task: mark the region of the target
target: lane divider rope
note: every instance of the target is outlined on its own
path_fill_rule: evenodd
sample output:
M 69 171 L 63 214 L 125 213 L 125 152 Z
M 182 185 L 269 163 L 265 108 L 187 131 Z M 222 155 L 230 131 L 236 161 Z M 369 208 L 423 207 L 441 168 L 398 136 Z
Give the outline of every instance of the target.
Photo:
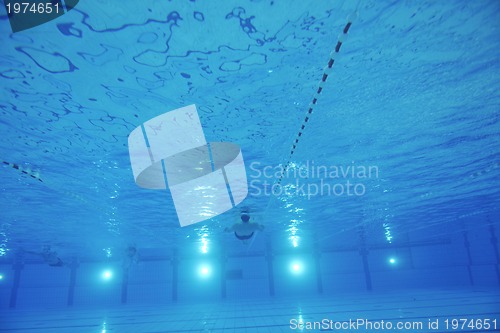
M 29 168 L 23 168 L 23 166 L 5 161 L 0 161 L 4 164 L 14 169 L 18 170 L 22 173 L 31 177 L 38 180 L 38 181 L 43 182 L 43 181 L 40 177 L 40 176 L 39 172 L 35 171 L 33 171 Z
M 278 186 L 280 184 L 284 176 L 290 165 L 291 161 L 301 137 L 302 137 L 306 125 L 309 121 L 314 109 L 321 94 L 324 88 L 324 85 L 330 75 L 337 56 L 340 51 L 342 45 L 346 38 L 354 20 L 358 14 L 354 13 L 348 16 L 346 25 L 344 27 L 343 31 L 339 34 L 338 38 L 337 43 L 334 49 L 330 54 L 330 58 L 326 66 L 323 71 L 323 74 L 312 100 L 309 105 L 306 115 L 296 136 L 290 152 L 289 156 L 285 165 L 281 170 L 281 172 L 277 182 Z

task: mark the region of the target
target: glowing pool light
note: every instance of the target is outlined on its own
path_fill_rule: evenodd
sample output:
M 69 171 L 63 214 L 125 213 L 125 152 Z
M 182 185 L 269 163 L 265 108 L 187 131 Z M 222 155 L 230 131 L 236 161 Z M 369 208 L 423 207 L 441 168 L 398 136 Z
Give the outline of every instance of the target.
M 299 262 L 293 262 L 290 267 L 292 272 L 292 273 L 296 274 L 300 274 L 302 272 L 303 268 L 301 263 Z
M 102 277 L 104 280 L 108 280 L 112 278 L 113 275 L 111 270 L 107 270 L 103 272 Z
M 206 277 L 210 276 L 211 272 L 211 271 L 210 267 L 206 265 L 202 265 L 199 269 L 199 274 L 202 278 L 206 278 Z

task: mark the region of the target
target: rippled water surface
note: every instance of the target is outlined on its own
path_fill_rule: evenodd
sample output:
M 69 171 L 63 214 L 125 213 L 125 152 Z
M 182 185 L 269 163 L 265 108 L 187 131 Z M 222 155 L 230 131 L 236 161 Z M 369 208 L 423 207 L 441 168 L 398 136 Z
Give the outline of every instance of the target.
M 347 246 L 357 243 L 362 229 L 370 243 L 396 242 L 411 239 L 431 239 L 477 226 L 477 221 L 498 220 L 500 166 L 499 85 L 500 5 L 498 1 L 395 2 L 383 1 L 340 2 L 292 1 L 146 2 L 81 1 L 75 9 L 53 21 L 22 32 L 12 33 L 3 7 L 0 18 L 0 159 L 40 175 L 43 183 L 5 164 L 0 170 L 1 210 L 0 242 L 3 256 L 20 246 L 33 248 L 47 242 L 58 246 L 62 252 L 100 256 L 103 248 L 117 248 L 134 241 L 141 248 L 164 248 L 181 247 L 191 252 L 207 241 L 210 247 L 224 246 L 231 251 L 261 251 L 267 239 L 287 247 L 292 241 L 310 245 L 315 238 L 325 246 Z M 207 141 L 235 142 L 242 148 L 250 184 L 249 195 L 243 204 L 267 228 L 249 245 L 243 246 L 221 230 L 239 219 L 239 207 L 213 219 L 180 229 L 169 192 L 144 190 L 135 185 L 128 155 L 127 136 L 136 126 L 160 114 L 190 104 L 196 104 Z M 349 15 L 358 12 L 304 130 L 300 130 L 325 68 Z M 290 174 L 281 183 L 287 191 L 279 196 L 265 195 L 263 182 L 276 183 L 276 175 L 269 168 L 286 163 L 298 132 L 302 132 L 291 160 Z M 357 186 L 358 195 L 302 192 L 326 191 L 336 184 L 338 192 L 348 179 Z M 374 173 L 335 178 L 335 170 L 360 170 L 371 166 Z M 325 166 L 329 173 L 314 176 L 313 167 Z

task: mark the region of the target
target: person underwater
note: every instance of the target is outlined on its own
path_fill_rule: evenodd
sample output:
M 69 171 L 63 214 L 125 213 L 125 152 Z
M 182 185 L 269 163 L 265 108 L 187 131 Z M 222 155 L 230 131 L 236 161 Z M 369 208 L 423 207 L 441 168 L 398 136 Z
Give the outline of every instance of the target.
M 57 252 L 52 250 L 50 245 L 44 245 L 41 252 L 22 250 L 25 253 L 36 255 L 42 257 L 43 261 L 52 267 L 62 267 L 66 265 L 58 256 Z
M 254 236 L 256 231 L 260 231 L 264 230 L 264 225 L 258 224 L 260 223 L 250 222 L 250 215 L 247 213 L 241 213 L 241 222 L 236 223 L 231 226 L 224 229 L 225 232 L 233 232 L 236 238 L 240 240 L 245 243 L 249 240 Z
M 130 269 L 133 264 L 137 264 L 139 261 L 139 256 L 136 245 L 135 244 L 131 244 L 125 249 L 122 264 L 122 268 L 127 271 Z

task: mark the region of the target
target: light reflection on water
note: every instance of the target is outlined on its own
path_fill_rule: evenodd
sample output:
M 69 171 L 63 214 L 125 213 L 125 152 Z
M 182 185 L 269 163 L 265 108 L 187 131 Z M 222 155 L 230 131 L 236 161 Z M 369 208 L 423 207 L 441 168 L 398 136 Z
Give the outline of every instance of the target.
M 1 226 L 0 231 L 0 257 L 5 256 L 7 255 L 10 250 L 8 247 L 9 238 L 8 237 L 8 229 L 9 229 L 11 225 L 7 223 L 3 223 Z

